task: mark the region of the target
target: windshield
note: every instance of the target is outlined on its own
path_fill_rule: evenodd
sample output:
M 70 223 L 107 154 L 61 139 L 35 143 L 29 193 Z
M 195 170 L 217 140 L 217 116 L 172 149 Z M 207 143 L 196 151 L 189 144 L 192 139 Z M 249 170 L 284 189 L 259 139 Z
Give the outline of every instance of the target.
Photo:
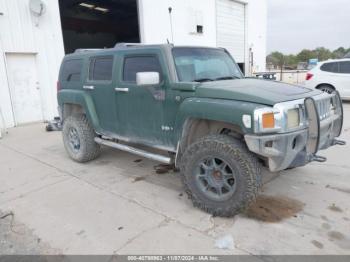
M 213 81 L 233 79 L 238 79 L 243 77 L 243 76 L 238 66 L 229 54 L 224 51 L 225 50 L 210 48 L 172 48 L 173 55 L 177 72 L 178 78 L 180 82 L 198 82 Z

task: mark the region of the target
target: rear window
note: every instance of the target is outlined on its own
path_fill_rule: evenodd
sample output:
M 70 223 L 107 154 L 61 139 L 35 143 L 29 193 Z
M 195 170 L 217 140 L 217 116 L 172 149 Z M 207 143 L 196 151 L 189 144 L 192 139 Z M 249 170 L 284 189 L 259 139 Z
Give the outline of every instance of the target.
M 81 75 L 83 62 L 82 59 L 73 59 L 75 60 L 70 60 L 64 61 L 62 68 L 61 79 L 62 81 L 73 82 L 79 82 L 81 79 Z
M 338 63 L 336 62 L 330 62 L 332 63 L 327 63 L 323 64 L 320 68 L 321 71 L 336 73 L 340 72 L 339 71 Z
M 162 76 L 160 63 L 159 62 L 158 58 L 155 56 L 141 56 L 135 57 L 137 56 L 133 57 L 126 57 L 124 61 L 123 77 L 123 81 L 130 82 L 136 82 L 136 73 L 141 72 L 157 72 Z
M 344 62 L 340 62 L 339 65 L 340 63 L 340 68 L 339 72 L 341 73 L 350 74 L 350 61 L 346 61 Z
M 105 56 L 103 57 L 95 57 L 90 59 L 89 76 L 89 80 L 102 81 L 108 81 L 112 80 L 113 57 L 114 56 Z

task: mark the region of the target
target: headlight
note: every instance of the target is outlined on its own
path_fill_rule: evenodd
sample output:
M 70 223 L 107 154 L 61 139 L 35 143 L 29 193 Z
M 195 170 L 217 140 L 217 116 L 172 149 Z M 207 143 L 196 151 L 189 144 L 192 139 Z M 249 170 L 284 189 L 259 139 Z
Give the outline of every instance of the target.
M 287 128 L 290 129 L 296 128 L 299 127 L 300 123 L 300 116 L 299 109 L 289 109 L 287 113 Z
M 256 109 L 254 112 L 254 123 L 255 131 L 256 133 L 269 132 L 277 132 L 281 130 L 281 127 L 279 121 L 279 111 L 277 111 L 273 108 L 259 108 L 261 109 Z
M 295 130 L 303 127 L 305 119 L 304 120 L 302 108 L 298 106 L 300 105 L 289 102 L 277 104 L 273 107 L 259 108 L 254 111 L 254 131 L 257 133 L 261 133 L 286 132 Z

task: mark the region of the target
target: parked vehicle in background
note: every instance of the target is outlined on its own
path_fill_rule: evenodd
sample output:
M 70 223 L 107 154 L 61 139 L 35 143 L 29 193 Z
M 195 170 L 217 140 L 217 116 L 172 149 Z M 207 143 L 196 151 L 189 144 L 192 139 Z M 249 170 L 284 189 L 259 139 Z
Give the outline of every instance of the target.
M 329 60 L 324 62 L 318 63 L 318 65 L 307 73 L 305 85 L 310 88 L 315 88 L 326 92 L 331 93 L 335 90 L 339 92 L 342 99 L 350 100 L 350 59 L 340 59 L 338 60 Z
M 100 145 L 108 146 L 169 164 L 173 164 L 180 170 L 185 190 L 196 207 L 218 216 L 232 216 L 247 208 L 256 198 L 261 184 L 261 164 L 273 171 L 277 171 L 304 165 L 312 161 L 325 162 L 325 158 L 317 155 L 318 151 L 343 142 L 336 139 L 342 133 L 343 113 L 341 100 L 337 93 L 328 94 L 320 91 L 273 81 L 245 78 L 233 58 L 224 48 L 178 47 L 171 45 L 143 45 L 119 44 L 115 48 L 98 50 L 82 50 L 66 56 L 61 66 L 58 84 L 58 99 L 63 127 L 62 133 L 65 148 L 71 158 L 78 162 L 86 162 L 95 159 L 100 154 Z M 162 152 L 155 153 L 152 148 Z

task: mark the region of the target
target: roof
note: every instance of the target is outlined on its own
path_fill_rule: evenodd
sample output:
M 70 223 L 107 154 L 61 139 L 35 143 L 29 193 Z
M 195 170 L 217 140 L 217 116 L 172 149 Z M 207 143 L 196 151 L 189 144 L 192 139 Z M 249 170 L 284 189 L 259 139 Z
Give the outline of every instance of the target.
M 92 54 L 109 54 L 119 50 L 127 50 L 140 48 L 142 47 L 143 49 L 148 48 L 169 49 L 174 46 L 171 44 L 159 44 L 155 45 L 147 44 L 140 44 L 132 43 L 134 44 L 126 43 L 119 43 L 114 46 L 115 47 L 109 48 L 95 49 L 76 49 L 74 53 L 66 54 L 65 58 L 69 58 L 80 57 L 86 55 L 88 56 Z
M 339 62 L 346 61 L 350 61 L 350 57 L 348 58 L 333 59 L 325 60 L 326 61 L 321 61 L 317 64 L 322 64 L 332 62 Z
M 78 49 L 73 53 L 65 55 L 69 57 L 76 56 L 81 56 L 82 54 L 86 54 L 88 55 L 92 53 L 107 53 L 119 50 L 126 50 L 142 48 L 144 49 L 153 48 L 162 49 L 166 49 L 170 50 L 174 47 L 181 48 L 209 48 L 218 49 L 218 47 L 195 46 L 176 46 L 173 44 L 151 44 L 131 43 L 117 43 L 114 47 L 110 48 L 98 49 Z

